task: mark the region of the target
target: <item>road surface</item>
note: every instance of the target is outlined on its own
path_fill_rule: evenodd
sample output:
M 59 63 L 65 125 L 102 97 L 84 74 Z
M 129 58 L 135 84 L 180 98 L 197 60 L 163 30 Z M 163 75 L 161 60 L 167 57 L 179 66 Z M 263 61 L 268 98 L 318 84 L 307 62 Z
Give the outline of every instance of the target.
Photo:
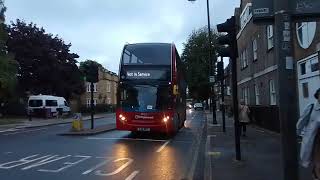
M 64 124 L 28 129 L 24 129 L 8 132 L 4 132 L 0 133 L 0 141 L 1 145 L 0 154 L 0 179 L 5 180 L 21 180 L 25 179 L 40 180 L 54 180 L 58 179 L 79 180 L 101 180 L 110 179 L 114 180 L 149 179 L 157 180 L 170 179 L 174 180 L 181 179 L 196 179 L 197 170 L 196 166 L 198 159 L 199 149 L 199 145 L 205 122 L 204 112 L 200 111 L 188 111 L 185 125 L 175 137 L 170 139 L 166 139 L 159 135 L 146 133 L 137 135 L 126 131 L 117 131 L 115 130 L 92 136 L 58 136 L 57 134 L 65 132 L 70 126 L 70 124 Z M 114 123 L 114 118 L 96 120 L 98 125 L 110 123 Z M 88 126 L 90 122 L 88 121 L 84 123 Z

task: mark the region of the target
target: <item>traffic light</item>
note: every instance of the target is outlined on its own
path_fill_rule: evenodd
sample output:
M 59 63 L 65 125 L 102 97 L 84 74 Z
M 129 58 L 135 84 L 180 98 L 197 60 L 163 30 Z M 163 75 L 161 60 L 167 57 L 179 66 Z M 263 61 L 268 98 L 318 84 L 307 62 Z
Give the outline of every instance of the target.
M 232 59 L 234 59 L 238 57 L 237 43 L 236 40 L 236 27 L 235 18 L 233 15 L 231 18 L 227 19 L 227 21 L 223 23 L 217 25 L 217 28 L 218 32 L 222 32 L 227 33 L 226 35 L 222 35 L 218 37 L 218 44 L 220 45 L 217 49 L 217 53 L 222 57 L 229 57 Z
M 86 72 L 86 80 L 87 82 L 91 82 L 95 83 L 99 81 L 98 76 L 98 65 L 94 63 L 91 63 L 88 68 Z

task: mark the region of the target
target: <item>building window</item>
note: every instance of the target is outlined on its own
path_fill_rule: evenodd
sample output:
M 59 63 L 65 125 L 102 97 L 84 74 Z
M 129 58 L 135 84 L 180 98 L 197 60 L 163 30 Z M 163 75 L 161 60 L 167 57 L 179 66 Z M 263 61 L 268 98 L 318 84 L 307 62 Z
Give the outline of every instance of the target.
M 87 107 L 90 107 L 91 103 L 91 99 L 89 98 L 87 98 Z M 97 104 L 97 99 L 95 98 L 94 97 L 93 102 L 94 106 L 98 105 Z
M 91 92 L 90 84 L 92 83 L 88 82 L 86 84 L 86 88 L 87 92 Z M 92 92 L 97 92 L 97 83 L 92 84 L 94 85 L 94 91 Z
M 107 99 L 107 104 L 111 104 L 111 98 L 109 96 Z
M 307 49 L 311 44 L 315 36 L 316 30 L 316 22 L 298 22 L 300 23 L 296 23 L 296 31 L 297 37 L 299 44 L 302 48 Z
M 314 72 L 319 70 L 319 63 L 317 59 L 313 59 L 310 61 L 311 65 L 311 72 Z
M 109 82 L 107 82 L 107 86 L 106 89 L 107 87 L 107 92 L 111 92 L 111 83 Z
M 231 95 L 231 89 L 228 85 L 226 89 L 228 89 L 226 91 L 226 95 L 229 96 Z
M 252 16 L 252 5 L 251 3 L 247 3 L 246 7 L 243 10 L 240 16 L 240 28 L 243 29 L 248 23 L 251 20 Z
M 273 25 L 268 25 L 267 28 L 267 41 L 268 45 L 267 43 L 268 50 L 274 47 L 274 39 L 273 41 L 274 37 L 273 30 Z
M 302 63 L 300 65 L 300 74 L 302 75 L 306 74 L 306 62 Z
M 257 56 L 257 41 L 255 38 L 252 43 L 253 51 L 253 60 L 256 61 L 258 57 Z
M 240 55 L 241 70 L 242 69 L 243 69 L 247 67 L 248 65 L 248 56 L 247 58 L 248 55 L 247 48 L 245 48 Z
M 245 88 L 244 97 L 245 104 L 248 105 L 249 103 L 249 88 L 247 88 L 249 87 Z
M 302 87 L 303 95 L 304 98 L 308 98 L 309 96 L 308 85 L 307 81 L 306 83 L 302 83 Z
M 245 104 L 248 105 L 249 101 L 249 88 L 247 87 L 243 88 L 242 89 L 242 102 L 243 100 Z
M 260 94 L 258 85 L 254 85 L 255 95 L 255 97 L 256 105 L 260 105 Z
M 270 80 L 269 82 L 269 86 L 270 100 L 270 105 L 276 105 L 276 94 L 274 80 Z

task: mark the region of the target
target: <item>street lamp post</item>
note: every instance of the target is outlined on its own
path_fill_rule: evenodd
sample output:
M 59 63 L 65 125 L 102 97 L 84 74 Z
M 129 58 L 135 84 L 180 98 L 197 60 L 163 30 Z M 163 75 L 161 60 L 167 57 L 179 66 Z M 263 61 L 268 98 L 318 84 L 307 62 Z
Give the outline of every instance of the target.
M 210 76 L 214 76 L 213 67 L 213 60 L 211 56 L 212 54 L 212 43 L 210 21 L 210 15 L 209 4 L 209 0 L 207 0 L 207 12 L 208 30 L 208 46 L 209 52 L 208 56 L 209 60 L 209 74 Z M 212 83 L 209 81 L 210 87 L 210 94 L 211 98 L 210 103 L 210 107 L 212 107 L 213 115 L 213 119 L 212 123 L 215 124 L 217 124 L 216 117 L 216 109 L 214 89 L 214 84 L 210 84 Z M 191 2 L 197 1 L 195 0 L 187 0 Z

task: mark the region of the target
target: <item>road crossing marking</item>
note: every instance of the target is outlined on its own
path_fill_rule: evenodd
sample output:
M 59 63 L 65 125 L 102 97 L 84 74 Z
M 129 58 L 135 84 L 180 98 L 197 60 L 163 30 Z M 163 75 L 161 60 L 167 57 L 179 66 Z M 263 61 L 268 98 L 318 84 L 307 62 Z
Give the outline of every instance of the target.
M 139 172 L 140 171 L 135 171 L 131 173 L 125 180 L 130 180 L 134 179 L 134 178 Z
M 161 152 L 170 141 L 171 140 L 166 141 L 156 152 L 159 152 L 157 153 Z
M 41 129 L 36 129 L 24 131 L 20 131 L 16 132 L 3 134 L 3 135 L 7 135 L 5 136 L 10 135 L 19 134 L 24 133 L 37 131 L 49 129 L 47 128 L 39 128 Z

